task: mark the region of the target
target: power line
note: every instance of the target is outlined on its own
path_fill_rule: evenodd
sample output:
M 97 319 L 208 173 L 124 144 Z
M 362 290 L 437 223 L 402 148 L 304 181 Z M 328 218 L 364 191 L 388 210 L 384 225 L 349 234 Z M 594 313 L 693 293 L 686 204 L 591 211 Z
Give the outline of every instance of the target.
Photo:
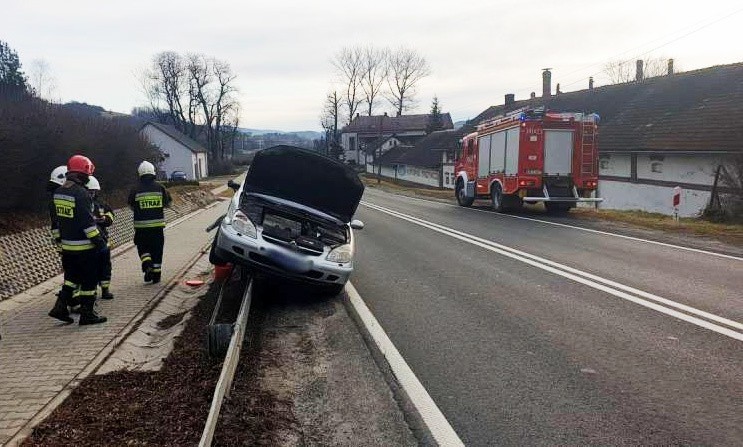
M 633 60 L 649 54 L 659 49 L 669 45 L 701 30 L 730 17 L 743 11 L 743 7 L 718 19 L 708 23 L 678 37 L 664 43 L 643 53 L 641 53 L 632 58 L 619 62 L 622 64 L 629 62 Z M 586 80 L 588 77 L 584 77 L 580 79 L 564 85 L 567 87 Z M 598 65 L 598 63 L 585 67 L 588 68 Z M 578 71 L 582 71 L 584 69 L 580 69 L 569 73 L 568 74 L 574 73 Z M 640 48 L 648 44 L 644 44 L 635 48 Z M 619 54 L 620 55 L 633 50 L 629 50 Z M 595 75 L 600 73 L 592 73 L 589 77 Z M 611 60 L 600 63 L 605 64 Z M 654 42 L 662 39 L 655 39 Z

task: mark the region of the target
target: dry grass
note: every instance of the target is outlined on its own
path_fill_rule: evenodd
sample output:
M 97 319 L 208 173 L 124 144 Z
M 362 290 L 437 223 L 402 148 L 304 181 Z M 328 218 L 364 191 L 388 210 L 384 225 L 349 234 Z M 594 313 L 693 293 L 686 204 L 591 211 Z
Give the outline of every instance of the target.
M 638 210 L 610 210 L 602 209 L 598 211 L 586 209 L 573 209 L 570 215 L 576 218 L 587 220 L 601 220 L 624 223 L 638 227 L 677 233 L 714 237 L 738 246 L 743 246 L 743 224 L 729 224 L 712 222 L 698 218 L 681 218 L 676 223 L 672 217 L 663 214 L 646 212 Z

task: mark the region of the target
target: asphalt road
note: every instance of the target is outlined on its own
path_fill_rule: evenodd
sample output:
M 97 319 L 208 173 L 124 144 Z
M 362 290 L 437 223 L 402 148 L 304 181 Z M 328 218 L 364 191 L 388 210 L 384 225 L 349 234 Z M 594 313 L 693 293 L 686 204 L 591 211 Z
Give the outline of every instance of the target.
M 357 234 L 356 270 L 351 280 L 388 335 L 462 440 L 468 445 L 743 445 L 743 259 L 694 251 L 383 193 L 368 189 L 356 215 L 367 226 Z

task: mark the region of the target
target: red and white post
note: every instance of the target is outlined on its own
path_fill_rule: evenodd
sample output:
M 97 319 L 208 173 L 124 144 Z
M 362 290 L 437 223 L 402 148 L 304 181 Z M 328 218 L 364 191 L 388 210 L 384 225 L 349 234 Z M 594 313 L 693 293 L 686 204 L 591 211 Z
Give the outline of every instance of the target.
M 673 193 L 673 211 L 674 221 L 678 223 L 679 221 L 679 210 L 681 194 L 682 188 L 678 186 L 674 188 Z

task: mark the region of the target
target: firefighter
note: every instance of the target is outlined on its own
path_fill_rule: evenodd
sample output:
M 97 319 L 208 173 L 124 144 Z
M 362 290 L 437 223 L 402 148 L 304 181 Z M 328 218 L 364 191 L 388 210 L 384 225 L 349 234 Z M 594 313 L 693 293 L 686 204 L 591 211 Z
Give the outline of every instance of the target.
M 50 194 L 49 199 L 49 203 L 50 223 L 53 243 L 56 250 L 62 255 L 61 240 L 59 236 L 59 231 L 55 207 L 53 199 L 53 195 L 56 190 L 66 182 L 67 165 L 60 165 L 53 170 L 50 175 L 50 178 L 47 184 L 47 190 Z M 79 297 L 77 297 L 77 290 L 75 290 L 74 296 L 68 302 L 71 309 L 75 313 L 79 312 Z M 73 286 L 77 289 L 77 284 Z
M 139 183 L 129 194 L 128 202 L 133 211 L 133 216 L 135 233 L 134 242 L 137 247 L 145 282 L 158 283 L 161 279 L 165 221 L 164 216 L 164 207 L 168 207 L 171 202 L 171 196 L 165 188 L 155 181 L 156 173 L 154 165 L 148 161 L 144 161 L 138 166 Z
M 49 315 L 67 323 L 72 323 L 67 306 L 73 297 L 75 291 L 78 287 L 81 306 L 79 324 L 84 325 L 103 323 L 107 321 L 106 317 L 100 316 L 95 312 L 98 252 L 105 250 L 107 246 L 101 236 L 92 213 L 92 202 L 84 186 L 95 169 L 93 164 L 86 156 L 74 155 L 68 160 L 66 182 L 56 190 L 53 196 L 62 252 L 62 262 L 64 273 L 64 284 L 55 304 Z
M 106 204 L 101 201 L 99 196 L 100 184 L 96 177 L 90 176 L 86 185 L 93 204 L 93 215 L 95 219 L 102 238 L 106 243 L 106 250 L 99 252 L 98 263 L 98 279 L 101 290 L 100 298 L 107 300 L 113 299 L 114 297 L 110 290 L 112 268 L 109 236 L 108 232 L 108 228 L 113 224 L 114 216 L 113 210 Z

